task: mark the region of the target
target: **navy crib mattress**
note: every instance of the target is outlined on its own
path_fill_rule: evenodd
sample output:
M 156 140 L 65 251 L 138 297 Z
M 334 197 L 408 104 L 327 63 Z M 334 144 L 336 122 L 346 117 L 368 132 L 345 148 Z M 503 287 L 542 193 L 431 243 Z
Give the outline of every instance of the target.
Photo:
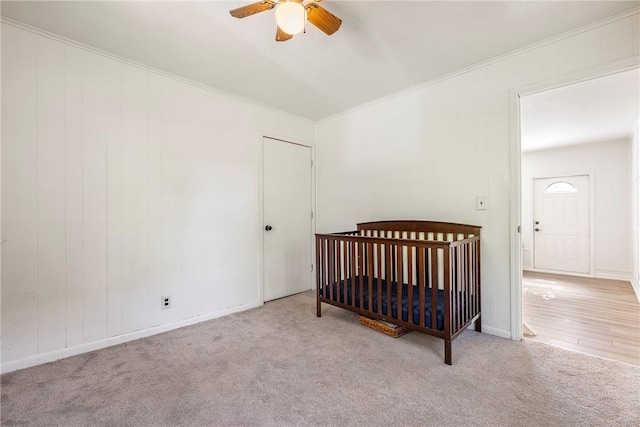
M 343 292 L 346 281 L 346 296 L 347 300 L 346 304 L 352 305 L 352 299 L 355 293 L 355 307 L 378 313 L 378 279 L 373 277 L 372 294 L 372 310 L 369 309 L 369 297 L 368 276 L 356 276 L 356 277 L 344 280 L 340 282 L 340 288 L 334 283 L 332 287 L 332 299 L 328 295 L 323 295 L 324 288 L 320 290 L 320 295 L 332 300 L 345 304 Z M 382 289 L 381 310 L 383 315 L 397 318 L 398 302 L 398 287 L 396 282 L 391 282 L 391 316 L 388 312 L 388 305 L 387 284 L 386 280 L 380 280 Z M 437 290 L 437 309 L 436 318 L 438 330 L 444 330 L 444 290 Z M 425 288 L 425 292 L 424 303 L 425 307 L 424 314 L 426 327 L 431 328 L 432 324 L 432 297 L 430 288 Z M 402 320 L 408 323 L 408 311 L 409 307 L 408 298 L 408 284 L 402 284 L 401 299 Z M 419 309 L 420 303 L 418 287 L 414 285 L 412 298 L 413 302 L 411 306 L 413 310 L 413 323 L 418 326 L 420 316 Z M 360 295 L 360 280 L 363 280 L 363 284 L 362 299 Z M 354 284 L 355 292 L 351 292 Z M 339 295 L 337 290 L 340 289 Z

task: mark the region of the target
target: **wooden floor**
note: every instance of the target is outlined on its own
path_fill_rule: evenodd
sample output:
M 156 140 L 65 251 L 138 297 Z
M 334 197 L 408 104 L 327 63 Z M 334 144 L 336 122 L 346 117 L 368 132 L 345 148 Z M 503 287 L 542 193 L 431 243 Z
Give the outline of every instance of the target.
M 551 274 L 523 272 L 523 322 L 536 332 L 537 336 L 527 338 L 607 358 L 640 365 L 640 305 L 629 282 L 613 280 L 593 279 Z

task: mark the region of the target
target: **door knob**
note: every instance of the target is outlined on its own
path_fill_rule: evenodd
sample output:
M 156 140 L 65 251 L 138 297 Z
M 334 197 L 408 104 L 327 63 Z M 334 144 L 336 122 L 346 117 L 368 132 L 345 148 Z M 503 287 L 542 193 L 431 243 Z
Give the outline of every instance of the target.
M 272 226 L 268 225 L 266 225 L 265 228 L 266 231 L 270 231 L 272 230 Z
M 539 231 L 543 231 L 538 228 L 533 229 L 537 232 Z

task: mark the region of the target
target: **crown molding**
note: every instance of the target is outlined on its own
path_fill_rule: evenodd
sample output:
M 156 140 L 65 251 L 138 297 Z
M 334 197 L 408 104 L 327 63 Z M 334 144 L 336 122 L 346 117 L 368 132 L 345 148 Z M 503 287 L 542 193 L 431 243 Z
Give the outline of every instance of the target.
M 272 112 L 296 118 L 312 124 L 317 122 L 305 117 L 299 116 L 287 111 L 279 109 L 275 107 L 213 87 L 188 78 L 184 77 L 132 60 L 111 53 L 76 41 L 47 31 L 4 16 L 2 16 L 0 22 L 53 40 L 109 59 L 153 73 L 157 75 L 199 88 L 218 95 L 233 99 L 246 104 L 268 110 Z
M 640 7 L 636 7 L 604 19 L 527 46 L 473 65 L 456 70 L 452 72 L 418 84 L 405 89 L 376 99 L 332 115 L 317 120 L 317 124 L 333 120 L 340 117 L 372 106 L 428 87 L 453 78 L 482 68 L 490 65 L 525 53 L 581 34 L 640 13 Z

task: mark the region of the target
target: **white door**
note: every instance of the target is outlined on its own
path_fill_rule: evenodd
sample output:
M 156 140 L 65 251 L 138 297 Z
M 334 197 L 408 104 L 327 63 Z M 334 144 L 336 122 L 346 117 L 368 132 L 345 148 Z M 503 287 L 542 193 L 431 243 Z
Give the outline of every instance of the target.
M 286 142 L 264 137 L 264 144 L 264 300 L 268 301 L 312 289 L 312 178 L 311 147 Z
M 565 272 L 590 273 L 590 231 L 589 176 L 585 175 L 534 179 L 534 265 L 536 269 L 549 270 L 556 270 Z

